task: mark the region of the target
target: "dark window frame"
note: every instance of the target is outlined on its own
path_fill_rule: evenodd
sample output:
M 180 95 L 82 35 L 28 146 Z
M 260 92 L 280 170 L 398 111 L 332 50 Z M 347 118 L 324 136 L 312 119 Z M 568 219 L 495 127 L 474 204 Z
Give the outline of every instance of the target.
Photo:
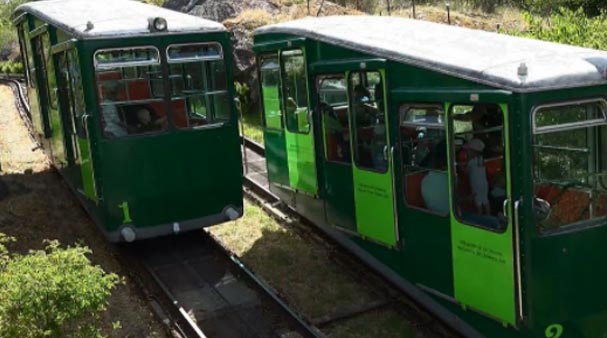
M 285 127 L 284 116 L 282 104 L 282 81 L 280 61 L 280 51 L 274 51 L 276 52 L 265 53 L 258 56 L 256 60 L 258 65 L 258 78 L 260 82 L 260 95 L 262 107 L 262 124 L 263 128 L 268 130 L 275 131 L 284 131 Z M 279 105 L 280 117 L 279 119 L 280 123 L 280 128 L 271 127 L 267 125 L 266 112 L 265 102 L 263 94 L 263 88 L 261 63 L 263 58 L 275 58 L 276 62 L 278 66 L 278 79 L 277 88 Z
M 354 89 L 352 86 L 351 78 L 353 74 L 368 73 L 377 73 L 380 78 L 380 83 L 382 83 L 385 99 L 386 87 L 386 82 L 380 68 L 373 68 L 371 69 L 358 69 L 349 71 L 347 78 L 348 90 L 348 96 L 349 100 L 348 105 L 351 113 L 349 121 L 350 131 L 350 140 L 352 152 L 351 157 L 352 155 L 353 162 L 357 169 L 380 174 L 386 174 L 389 170 L 390 164 L 389 153 L 386 162 L 386 166 L 385 170 L 380 170 L 363 166 L 358 163 L 358 148 L 354 141 L 358 142 L 358 128 L 353 128 L 356 124 L 356 114 L 353 108 L 353 99 L 350 92 Z M 387 113 L 388 102 L 383 102 L 383 110 L 384 124 L 386 131 L 385 139 L 387 147 L 390 143 L 388 124 L 389 115 Z M 390 147 L 388 147 L 388 152 L 390 151 Z M 380 108 L 378 104 L 378 110 Z
M 338 161 L 333 159 L 329 159 L 328 154 L 327 142 L 325 128 L 326 130 L 324 115 L 320 114 L 321 121 L 323 137 L 324 158 L 326 162 L 334 164 L 352 167 L 352 149 L 351 138 L 352 132 L 350 128 L 350 117 L 351 113 L 350 109 L 349 98 L 348 86 L 346 73 L 345 72 L 341 73 L 321 74 L 316 75 L 314 80 L 318 97 L 318 103 L 322 102 L 320 98 L 320 87 L 318 81 L 321 78 L 336 78 L 341 75 L 346 85 L 346 95 L 347 123 L 346 127 L 350 136 L 348 142 L 349 151 L 350 151 L 349 161 Z
M 442 213 L 432 210 L 415 206 L 409 203 L 407 196 L 407 174 L 418 173 L 407 170 L 410 166 L 404 162 L 404 155 L 402 151 L 403 147 L 403 139 L 401 131 L 401 127 L 406 124 L 404 118 L 409 109 L 403 111 L 399 111 L 404 107 L 415 108 L 423 107 L 421 108 L 432 107 L 439 108 L 442 112 L 444 120 L 441 128 L 435 128 L 440 129 L 445 133 L 444 141 L 447 148 L 444 155 L 448 155 L 449 148 L 448 143 L 447 126 L 448 122 L 443 102 L 411 102 L 403 101 L 398 104 L 399 114 L 398 139 L 400 154 L 400 162 L 402 186 L 402 195 L 405 207 L 444 218 L 449 218 L 451 213 L 449 209 L 446 213 Z M 445 160 L 447 164 L 447 168 L 444 172 L 449 179 L 449 163 L 448 156 Z M 435 125 L 429 125 L 411 123 L 410 126 L 430 126 L 434 129 Z M 447 190 L 451 189 L 448 182 L 447 186 Z M 452 196 L 448 196 L 449 200 Z M 450 201 L 448 206 L 451 206 Z
M 305 135 L 309 135 L 312 130 L 312 125 L 313 121 L 312 116 L 312 111 L 310 104 L 307 63 L 306 54 L 304 48 L 292 48 L 280 50 L 279 57 L 280 72 L 281 96 L 282 111 L 284 111 L 283 116 L 284 129 L 291 133 Z M 307 108 L 306 117 L 308 124 L 307 131 L 303 132 L 298 129 L 293 131 L 289 126 L 288 120 L 289 118 L 287 108 L 287 95 L 285 95 L 286 88 L 285 79 L 286 74 L 285 63 L 283 59 L 283 54 L 291 52 L 295 52 L 297 51 L 301 52 L 301 55 L 296 55 L 302 57 L 303 61 L 303 68 L 304 72 L 303 76 L 305 85 L 305 91 Z
M 500 103 L 492 102 L 451 102 L 448 108 L 446 117 L 448 132 L 448 152 L 450 161 L 448 163 L 450 182 L 450 200 L 451 198 L 450 206 L 452 210 L 456 211 L 458 206 L 458 196 L 455 195 L 457 188 L 456 184 L 457 182 L 456 171 L 454 166 L 457 165 L 457 161 L 454 144 L 455 137 L 453 108 L 456 106 L 473 106 L 477 104 L 494 105 L 498 108 L 501 116 L 502 124 L 502 129 L 506 122 L 504 114 Z M 475 224 L 463 219 L 458 213 L 454 212 L 453 215 L 458 222 L 464 225 L 488 231 L 499 234 L 503 234 L 507 231 L 509 226 L 512 222 L 508 220 L 503 228 L 498 229 L 488 226 L 480 224 Z M 506 165 L 506 155 L 505 151 L 506 147 L 506 134 L 504 129 L 502 135 L 502 144 L 504 145 L 503 164 L 504 168 Z M 506 181 L 506 198 L 509 199 L 508 192 L 511 182 Z M 490 194 L 490 189 L 487 193 Z M 507 167 L 505 170 L 509 170 Z
M 170 105 L 172 110 L 172 103 L 175 98 L 179 98 L 179 95 L 173 95 L 173 82 L 171 81 L 172 71 L 171 66 L 181 66 L 183 72 L 186 64 L 200 64 L 203 72 L 202 77 L 203 78 L 205 107 L 208 113 L 206 118 L 210 121 L 207 125 L 191 126 L 188 119 L 188 126 L 184 127 L 178 127 L 175 122 L 175 113 L 173 110 L 173 120 L 176 130 L 182 131 L 193 130 L 200 130 L 217 128 L 232 124 L 233 117 L 232 110 L 232 105 L 229 98 L 230 94 L 228 82 L 228 69 L 225 60 L 222 44 L 214 41 L 212 42 L 188 43 L 170 44 L 165 49 L 167 67 L 168 71 L 166 79 L 169 85 L 168 90 L 170 94 Z M 183 46 L 213 46 L 218 47 L 219 55 L 199 57 L 188 57 L 170 58 L 170 49 Z M 224 70 L 223 74 L 225 82 L 225 89 L 218 89 L 206 90 L 212 87 L 211 63 L 216 61 L 220 62 Z M 218 97 L 218 94 L 223 94 L 227 99 L 225 108 L 228 113 L 227 119 L 217 119 L 215 109 L 215 105 L 211 103 Z
M 538 135 L 535 122 L 537 112 L 546 108 L 554 108 L 593 103 L 602 103 L 606 110 L 602 112 L 607 119 L 607 97 L 597 96 L 577 100 L 573 99 L 560 101 L 551 101 L 536 105 L 531 108 L 530 121 L 531 128 L 529 132 L 532 148 L 534 148 L 535 142 L 535 136 Z M 546 237 L 566 233 L 573 233 L 593 228 L 607 226 L 607 222 L 605 222 L 605 218 L 595 218 L 575 222 L 550 229 L 543 229 L 539 226 L 540 222 L 534 222 L 534 226 L 539 237 Z M 534 149 L 534 154 L 531 157 L 531 165 L 529 169 L 530 173 L 532 190 L 531 194 L 535 199 L 536 179 L 536 170 L 537 162 Z M 599 124 L 591 123 L 596 121 L 590 120 L 588 125 L 581 125 L 575 128 L 573 124 L 562 124 L 568 127 L 573 127 L 570 130 L 605 127 L 605 124 Z M 607 130 L 604 135 L 597 135 L 596 139 L 599 143 L 603 137 L 605 144 L 599 144 L 596 150 L 599 154 L 607 149 L 603 149 L 603 147 L 607 148 Z M 598 159 L 596 164 L 599 166 L 607 164 L 607 160 L 604 164 L 605 159 Z M 548 134 L 558 132 L 560 130 L 544 130 L 541 134 Z
M 105 132 L 103 126 L 103 107 L 99 89 L 100 82 L 97 79 L 97 70 L 117 70 L 122 74 L 124 68 L 150 66 L 158 66 L 162 78 L 163 84 L 166 82 L 161 55 L 157 46 L 147 44 L 145 45 L 134 45 L 112 48 L 100 48 L 94 51 L 92 60 L 94 75 L 94 83 L 96 103 L 98 114 L 98 125 L 103 139 L 110 141 L 122 140 L 160 135 L 168 133 L 171 129 L 170 123 L 165 127 L 160 129 L 141 133 L 128 134 L 124 136 L 114 137 L 108 137 Z M 155 50 L 158 57 L 152 61 L 146 61 L 140 62 L 136 61 L 130 62 L 122 62 L 108 63 L 98 67 L 97 56 L 100 52 L 123 51 L 134 51 L 137 50 Z M 138 104 L 145 108 L 147 103 L 162 102 L 166 110 L 167 106 L 166 100 L 163 89 L 163 96 L 158 98 L 119 102 L 121 103 Z M 169 112 L 167 110 L 166 116 L 169 120 Z

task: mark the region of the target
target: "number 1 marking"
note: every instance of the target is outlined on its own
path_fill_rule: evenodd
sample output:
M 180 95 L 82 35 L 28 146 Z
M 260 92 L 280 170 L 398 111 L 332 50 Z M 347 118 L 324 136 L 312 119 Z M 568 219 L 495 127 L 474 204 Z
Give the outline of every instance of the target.
M 132 223 L 132 220 L 130 216 L 130 211 L 128 203 L 126 201 L 122 203 L 117 206 L 122 209 L 123 213 L 123 222 L 124 224 L 128 223 Z

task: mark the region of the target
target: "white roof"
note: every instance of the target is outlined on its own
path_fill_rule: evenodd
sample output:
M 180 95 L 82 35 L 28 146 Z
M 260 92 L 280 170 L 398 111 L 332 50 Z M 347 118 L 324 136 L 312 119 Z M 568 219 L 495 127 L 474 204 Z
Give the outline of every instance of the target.
M 478 82 L 520 92 L 601 84 L 606 84 L 607 52 L 541 41 L 417 20 L 392 17 L 364 16 L 331 16 L 316 18 L 310 17 L 294 21 L 261 27 L 255 31 L 256 35 L 272 33 L 281 33 L 292 34 L 333 44 L 377 56 L 410 64 Z M 526 64 L 528 74 L 525 78 L 518 75 L 518 70 L 522 62 Z
M 148 18 L 161 17 L 167 20 L 168 33 L 207 32 L 225 31 L 225 27 L 219 23 L 155 6 L 131 0 L 46 0 L 26 3 L 16 8 L 16 13 L 25 12 L 30 13 L 49 23 L 69 32 L 82 39 L 130 35 L 168 34 L 167 32 L 157 33 L 151 33 L 148 28 Z M 87 29 L 87 22 L 93 25 L 92 29 Z

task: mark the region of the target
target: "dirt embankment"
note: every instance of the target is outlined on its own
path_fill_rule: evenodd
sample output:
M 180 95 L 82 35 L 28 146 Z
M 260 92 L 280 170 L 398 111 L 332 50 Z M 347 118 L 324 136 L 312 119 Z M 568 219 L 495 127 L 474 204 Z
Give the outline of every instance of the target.
M 30 139 L 28 132 L 15 107 L 13 94 L 9 87 L 0 85 L 0 232 L 16 238 L 18 242 L 10 246 L 11 251 L 24 253 L 31 249 L 40 249 L 44 247 L 42 239 L 57 239 L 64 245 L 81 243 L 93 249 L 92 263 L 102 266 L 104 270 L 124 275 L 118 260 L 113 256 L 111 245 L 106 242 L 57 173 L 51 169 L 47 158 Z M 109 308 L 103 317 L 103 329 L 109 337 L 123 338 L 166 337 L 163 330 L 155 320 L 138 290 L 127 281 L 126 284 L 116 288 L 111 296 Z M 120 322 L 118 329 L 112 329 L 112 323 Z

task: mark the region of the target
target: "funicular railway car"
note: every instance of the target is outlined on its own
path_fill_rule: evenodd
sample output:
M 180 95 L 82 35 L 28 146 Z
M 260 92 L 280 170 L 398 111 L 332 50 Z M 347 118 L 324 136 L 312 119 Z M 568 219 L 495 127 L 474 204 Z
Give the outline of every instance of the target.
M 607 53 L 598 51 L 401 18 L 344 16 L 305 19 L 263 27 L 254 32 L 264 110 L 264 133 L 268 175 L 273 192 L 407 292 L 467 336 L 504 337 L 598 338 L 607 336 Z
M 55 166 L 71 186 L 110 241 L 130 241 L 192 230 L 242 216 L 242 168 L 230 70 L 231 52 L 228 33 L 221 24 L 134 1 L 124 0 L 94 1 L 72 0 L 50 0 L 24 4 L 16 9 L 15 20 L 26 70 L 32 122 L 35 134 Z

